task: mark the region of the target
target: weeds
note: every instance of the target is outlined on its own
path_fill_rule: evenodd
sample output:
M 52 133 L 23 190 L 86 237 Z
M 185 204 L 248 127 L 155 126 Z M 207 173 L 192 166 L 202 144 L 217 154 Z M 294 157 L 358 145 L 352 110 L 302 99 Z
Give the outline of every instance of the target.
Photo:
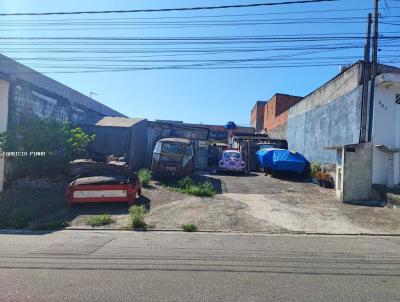
M 311 177 L 315 178 L 317 173 L 322 171 L 321 166 L 319 163 L 315 162 L 311 162 L 310 165 L 309 169 L 310 173 L 310 177 Z
M 142 186 L 148 186 L 150 181 L 152 177 L 151 172 L 149 170 L 145 169 L 142 169 L 138 171 L 138 175 L 140 182 Z
M 100 214 L 100 215 L 96 215 L 88 217 L 86 220 L 86 224 L 90 225 L 92 227 L 107 225 L 112 223 L 113 221 L 110 214 Z
M 143 206 L 136 205 L 129 208 L 129 212 L 131 223 L 132 228 L 144 228 L 146 225 L 144 220 L 146 211 L 144 207 L 145 206 Z
M 177 182 L 169 182 L 165 184 L 165 185 L 173 190 L 191 195 L 203 197 L 213 197 L 216 193 L 216 192 L 212 184 L 208 181 L 196 183 L 189 177 L 185 177 Z
M 196 232 L 198 230 L 196 225 L 194 224 L 184 224 L 181 226 L 183 231 L 186 232 Z

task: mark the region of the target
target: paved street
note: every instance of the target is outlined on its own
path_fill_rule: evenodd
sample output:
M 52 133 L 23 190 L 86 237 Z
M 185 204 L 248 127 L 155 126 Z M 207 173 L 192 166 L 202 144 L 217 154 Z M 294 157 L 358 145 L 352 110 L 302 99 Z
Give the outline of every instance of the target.
M 195 233 L 128 232 L 96 231 L 73 231 L 68 230 L 52 233 L 0 234 L 0 301 L 295 301 L 400 301 L 400 237 L 394 237 L 255 235 Z

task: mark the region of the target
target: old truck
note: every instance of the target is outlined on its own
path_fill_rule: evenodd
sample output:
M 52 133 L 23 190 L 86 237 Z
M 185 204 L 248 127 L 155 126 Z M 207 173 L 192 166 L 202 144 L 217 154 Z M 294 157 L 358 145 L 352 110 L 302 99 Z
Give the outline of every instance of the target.
M 161 176 L 173 176 L 180 177 L 189 175 L 193 171 L 194 163 L 193 159 L 194 157 L 193 146 L 190 140 L 181 138 L 163 138 L 165 139 L 158 140 L 155 146 L 153 153 L 151 168 L 152 172 L 156 175 Z
M 137 197 L 141 195 L 141 187 L 140 182 L 136 173 L 130 170 L 126 162 L 120 161 L 99 162 L 89 159 L 76 160 L 70 163 L 70 175 L 75 178 L 67 187 L 66 192 L 67 206 L 70 207 L 74 204 L 80 203 L 119 202 L 126 202 L 130 206 L 136 203 Z

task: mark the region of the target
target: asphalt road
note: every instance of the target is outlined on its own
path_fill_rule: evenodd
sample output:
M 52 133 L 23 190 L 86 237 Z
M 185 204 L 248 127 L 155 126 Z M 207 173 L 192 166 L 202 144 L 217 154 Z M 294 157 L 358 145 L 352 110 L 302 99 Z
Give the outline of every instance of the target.
M 188 301 L 372 301 L 400 301 L 400 237 L 318 236 L 223 234 L 197 233 L 193 234 L 181 233 L 86 231 L 73 231 L 68 230 L 52 233 L 0 233 L 0 301 Z

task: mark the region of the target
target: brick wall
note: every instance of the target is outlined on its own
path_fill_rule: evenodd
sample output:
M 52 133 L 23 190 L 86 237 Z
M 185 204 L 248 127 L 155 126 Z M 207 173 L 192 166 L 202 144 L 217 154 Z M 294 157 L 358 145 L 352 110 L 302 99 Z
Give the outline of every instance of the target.
M 255 128 L 256 131 L 260 131 L 264 129 L 264 114 L 266 102 L 264 101 L 257 101 L 253 108 L 251 112 L 251 118 L 250 122 L 251 126 Z
M 272 131 L 278 127 L 284 128 L 286 127 L 280 127 L 286 124 L 288 117 L 288 109 L 299 102 L 302 98 L 300 97 L 281 94 L 275 94 L 267 103 L 265 107 L 264 118 L 264 128 L 270 133 L 279 132 L 279 138 L 285 139 L 285 135 L 283 134 L 281 129 L 278 131 Z

